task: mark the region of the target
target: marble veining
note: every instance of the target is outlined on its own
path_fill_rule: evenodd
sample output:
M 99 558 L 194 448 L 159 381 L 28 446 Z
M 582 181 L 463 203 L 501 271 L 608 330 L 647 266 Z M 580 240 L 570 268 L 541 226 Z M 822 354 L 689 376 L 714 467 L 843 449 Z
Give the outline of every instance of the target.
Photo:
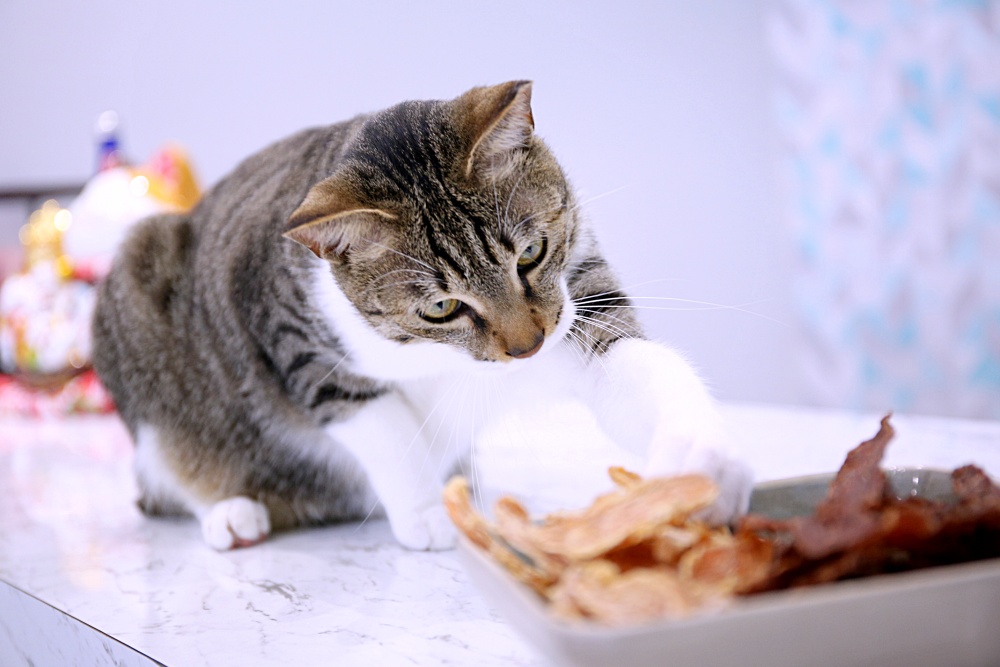
M 546 665 L 482 599 L 469 582 L 454 553 L 413 553 L 396 545 L 384 520 L 278 534 L 258 547 L 217 554 L 203 544 L 196 522 L 185 519 L 147 519 L 134 506 L 136 491 L 131 472 L 132 449 L 125 430 L 114 417 L 45 422 L 10 419 L 0 421 L 0 484 L 5 496 L 0 506 L 0 664 L 73 665 L 251 666 L 256 665 Z M 726 406 L 730 429 L 761 480 L 834 470 L 850 447 L 875 433 L 878 417 L 837 412 L 755 406 Z M 903 417 L 894 420 L 900 435 L 888 454 L 888 464 L 951 467 L 974 461 L 1000 476 L 1000 423 Z M 523 442 L 492 452 L 490 479 L 501 480 L 529 458 L 542 466 L 568 465 L 569 456 L 540 457 L 537 442 Z M 59 638 L 39 643 L 39 637 Z

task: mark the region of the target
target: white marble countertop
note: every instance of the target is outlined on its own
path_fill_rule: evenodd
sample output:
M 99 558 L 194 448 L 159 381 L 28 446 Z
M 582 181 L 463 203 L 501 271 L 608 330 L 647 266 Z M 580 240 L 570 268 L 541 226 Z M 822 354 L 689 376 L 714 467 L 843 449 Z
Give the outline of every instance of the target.
M 416 554 L 396 546 L 384 521 L 278 534 L 258 547 L 217 554 L 203 544 L 194 521 L 145 519 L 134 506 L 135 488 L 131 473 L 131 443 L 116 417 L 44 421 L 0 419 L 0 665 L 110 665 L 225 666 L 284 665 L 546 665 L 484 602 L 468 581 L 453 552 Z M 760 481 L 836 470 L 848 450 L 877 430 L 877 417 L 830 411 L 736 405 L 724 408 L 731 430 Z M 1000 423 L 899 416 L 893 420 L 899 434 L 884 463 L 952 468 L 971 461 L 1000 477 Z

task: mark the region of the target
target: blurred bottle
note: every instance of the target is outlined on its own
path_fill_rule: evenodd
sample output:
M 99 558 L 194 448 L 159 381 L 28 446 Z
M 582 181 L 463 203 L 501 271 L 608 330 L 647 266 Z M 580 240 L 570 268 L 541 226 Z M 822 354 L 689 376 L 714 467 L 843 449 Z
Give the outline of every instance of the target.
M 97 173 L 122 166 L 126 164 L 121 148 L 119 115 L 115 111 L 109 110 L 101 113 L 98 119 L 95 132 L 97 140 Z

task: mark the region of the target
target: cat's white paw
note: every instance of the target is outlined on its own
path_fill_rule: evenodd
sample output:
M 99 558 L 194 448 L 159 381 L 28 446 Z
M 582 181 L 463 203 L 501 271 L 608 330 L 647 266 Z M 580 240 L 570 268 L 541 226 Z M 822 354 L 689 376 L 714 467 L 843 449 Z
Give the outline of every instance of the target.
M 267 508 L 260 503 L 243 496 L 237 496 L 215 503 L 201 519 L 202 534 L 207 544 L 213 548 L 220 551 L 253 545 L 263 541 L 270 532 L 270 523 Z
M 398 541 L 405 547 L 415 550 L 444 550 L 454 548 L 457 537 L 456 529 L 441 504 L 436 504 L 430 507 L 417 511 L 389 513 L 389 519 L 393 533 Z
M 668 471 L 663 469 L 653 460 L 644 472 L 648 476 L 661 476 L 667 474 L 690 473 L 698 473 L 706 475 L 715 481 L 719 489 L 719 495 L 716 501 L 709 507 L 696 514 L 696 518 L 718 525 L 730 523 L 736 518 L 746 513 L 753 485 L 752 471 L 744 462 L 731 457 L 722 450 L 711 448 L 694 448 L 689 451 L 678 469 Z

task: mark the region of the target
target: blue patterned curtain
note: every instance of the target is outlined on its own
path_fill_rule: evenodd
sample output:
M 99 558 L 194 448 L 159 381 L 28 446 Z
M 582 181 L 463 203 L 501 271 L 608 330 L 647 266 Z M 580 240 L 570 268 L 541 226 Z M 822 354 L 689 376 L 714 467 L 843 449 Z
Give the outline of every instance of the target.
M 1000 2 L 985 0 L 778 0 L 769 18 L 769 37 L 780 78 L 774 105 L 783 140 L 782 176 L 797 260 L 796 304 L 801 326 L 799 357 L 814 402 L 865 409 L 1000 418 Z

